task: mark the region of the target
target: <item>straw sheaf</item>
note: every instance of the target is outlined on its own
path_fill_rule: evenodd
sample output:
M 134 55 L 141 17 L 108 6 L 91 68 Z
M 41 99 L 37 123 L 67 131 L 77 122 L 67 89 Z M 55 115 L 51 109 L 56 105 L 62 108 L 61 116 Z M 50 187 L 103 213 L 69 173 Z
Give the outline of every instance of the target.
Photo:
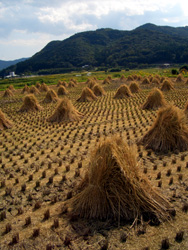
M 62 84 L 58 89 L 57 94 L 60 95 L 67 95 L 68 93 L 68 92 L 64 86 Z
M 178 108 L 171 105 L 168 105 L 168 106 L 159 110 L 158 115 L 156 119 L 153 124 L 149 130 L 141 140 L 141 143 L 144 144 L 146 148 L 150 148 L 154 150 L 155 151 L 163 152 L 165 153 L 169 151 L 173 151 L 177 150 L 182 151 L 186 151 L 188 148 L 188 128 L 186 124 L 186 120 L 185 115 L 182 110 Z
M 9 89 L 6 89 L 3 95 L 3 97 L 10 97 L 14 96 L 13 92 Z
M 36 111 L 42 110 L 42 108 L 39 104 L 37 99 L 36 98 L 33 94 L 28 94 L 30 95 L 25 96 L 23 105 L 21 107 L 19 111 L 21 112 Z
M 68 98 L 64 97 L 57 106 L 57 107 L 51 117 L 48 118 L 47 121 L 52 122 L 62 122 L 79 121 L 83 116 L 83 114 L 76 110 L 72 103 Z
M 31 86 L 30 89 L 30 93 L 33 94 L 40 94 L 40 92 L 35 86 Z
M 161 89 L 163 91 L 167 91 L 175 89 L 174 88 L 174 87 L 171 81 L 169 80 L 164 80 L 162 84 Z
M 86 87 L 84 88 L 83 89 L 81 95 L 81 96 L 76 100 L 80 102 L 93 101 L 97 99 L 97 97 L 90 88 Z
M 122 85 L 118 88 L 116 93 L 114 97 L 115 99 L 118 98 L 116 99 L 121 99 L 129 97 L 133 96 L 132 95 L 132 94 L 128 86 L 124 84 Z
M 93 86 L 93 91 L 96 96 L 102 96 L 106 94 L 106 93 L 103 88 L 103 87 L 98 84 L 95 84 L 94 88 Z
M 160 107 L 164 107 L 166 105 L 166 101 L 163 94 L 158 88 L 154 88 L 148 96 L 146 102 L 144 103 L 142 108 L 145 109 L 152 109 L 154 110 L 159 108 Z
M 25 93 L 29 93 L 30 91 L 30 89 L 28 85 L 25 85 L 24 88 L 23 88 L 21 93 L 24 94 Z
M 8 119 L 2 111 L 0 108 L 0 131 L 6 129 L 11 128 L 13 126 L 12 122 Z
M 90 164 L 83 180 L 80 184 L 78 188 L 79 193 L 78 193 L 68 202 L 71 212 L 85 218 L 105 219 L 111 217 L 117 219 L 122 218 L 126 220 L 136 219 L 140 218 L 144 213 L 151 217 L 156 217 L 160 220 L 167 219 L 168 215 L 168 209 L 170 206 L 167 200 L 154 189 L 153 189 L 148 180 L 139 173 L 139 168 L 137 164 L 135 150 L 127 145 L 121 138 L 114 137 L 99 143 L 99 144 L 91 155 Z
M 59 99 L 56 93 L 52 88 L 50 91 L 49 89 L 43 101 L 43 103 L 46 103 L 57 102 Z
M 134 82 L 131 82 L 129 86 L 129 90 L 130 89 L 132 93 L 138 93 L 140 90 L 138 83 Z

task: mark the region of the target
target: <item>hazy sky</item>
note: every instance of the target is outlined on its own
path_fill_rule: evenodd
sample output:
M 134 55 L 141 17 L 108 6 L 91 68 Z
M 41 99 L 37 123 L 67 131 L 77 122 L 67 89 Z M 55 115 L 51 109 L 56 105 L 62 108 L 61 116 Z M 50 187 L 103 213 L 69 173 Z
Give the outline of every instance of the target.
M 11 60 L 31 56 L 42 49 L 47 43 L 53 40 L 62 40 L 78 32 L 90 30 L 95 30 L 99 28 L 111 28 L 123 30 L 131 30 L 141 25 L 149 22 L 158 25 L 167 25 L 176 27 L 188 25 L 188 2 L 184 0 L 0 0 L 0 60 Z

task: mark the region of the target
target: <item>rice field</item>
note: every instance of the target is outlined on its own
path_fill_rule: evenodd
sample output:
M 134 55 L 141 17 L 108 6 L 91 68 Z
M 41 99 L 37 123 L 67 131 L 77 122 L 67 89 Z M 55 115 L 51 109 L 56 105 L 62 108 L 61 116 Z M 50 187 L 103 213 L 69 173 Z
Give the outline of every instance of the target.
M 161 89 L 163 102 L 177 107 L 179 111 L 185 114 L 183 120 L 185 129 L 187 129 L 186 106 L 188 99 L 188 86 L 186 77 L 170 78 L 158 75 L 138 76 L 134 73 L 131 77 L 109 78 L 104 81 L 96 77 L 93 84 L 89 81 L 78 82 L 74 80 L 68 82 L 57 80 L 47 86 L 35 83 L 36 90 L 30 87 L 23 94 L 23 88 L 17 89 L 7 84 L 7 88 L 0 92 L 0 109 L 11 123 L 9 128 L 0 127 L 0 249 L 80 249 L 84 250 L 115 249 L 145 250 L 166 249 L 188 249 L 188 150 L 177 149 L 157 152 L 149 148 L 139 142 L 155 123 L 160 107 L 149 105 L 149 109 L 144 108 L 144 104 L 149 101 L 148 97 L 154 88 Z M 167 200 L 172 208 L 168 220 L 160 222 L 154 218 L 147 218 L 141 217 L 128 220 L 122 217 L 114 218 L 109 215 L 105 218 L 88 218 L 72 213 L 68 205 L 77 194 L 84 176 L 91 165 L 92 153 L 105 138 L 113 138 L 113 136 L 119 137 L 130 146 L 134 148 L 136 160 L 140 174 L 149 180 L 151 186 Z M 72 112 L 76 111 L 80 118 L 73 121 L 64 107 L 66 118 L 52 122 L 49 118 L 53 116 L 65 94 L 73 106 Z M 21 112 L 21 108 L 25 102 L 28 92 L 34 96 L 40 108 L 28 110 Z M 52 102 L 44 101 L 48 90 L 54 90 L 58 97 Z M 103 89 L 102 95 L 88 94 L 93 88 L 96 83 Z M 168 89 L 162 89 L 164 81 L 170 81 L 172 88 Z M 119 95 L 117 89 L 123 85 L 125 89 Z M 60 85 L 64 86 L 66 93 L 59 91 Z M 130 91 L 133 81 L 137 85 L 134 93 L 135 85 Z M 7 89 L 11 91 L 11 95 L 5 93 Z M 92 194 L 93 202 L 98 198 Z M 128 199 L 132 197 L 135 193 L 130 193 Z M 87 87 L 89 91 L 82 91 Z M 27 106 L 31 106 L 31 102 Z

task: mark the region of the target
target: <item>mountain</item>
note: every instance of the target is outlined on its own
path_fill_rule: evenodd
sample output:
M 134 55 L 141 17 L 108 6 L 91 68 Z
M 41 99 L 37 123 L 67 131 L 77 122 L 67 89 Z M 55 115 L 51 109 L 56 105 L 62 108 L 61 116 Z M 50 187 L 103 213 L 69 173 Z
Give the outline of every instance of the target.
M 188 26 L 184 27 L 157 26 L 153 24 L 148 23 L 130 31 L 126 31 L 110 29 L 99 29 L 95 31 L 89 31 L 78 33 L 62 41 L 53 41 L 49 43 L 40 51 L 25 61 L 12 66 L 7 69 L 0 72 L 0 75 L 4 75 L 11 70 L 16 72 L 16 74 L 29 73 L 61 73 L 80 69 L 85 65 L 89 65 L 89 67 L 121 67 L 126 68 L 145 67 L 149 65 L 156 65 L 165 63 L 176 64 L 184 64 L 188 63 Z
M 20 58 L 22 59 L 10 60 L 11 61 L 0 60 L 0 70 L 4 69 L 10 66 L 14 65 L 18 63 L 26 60 L 27 59 L 29 58 Z

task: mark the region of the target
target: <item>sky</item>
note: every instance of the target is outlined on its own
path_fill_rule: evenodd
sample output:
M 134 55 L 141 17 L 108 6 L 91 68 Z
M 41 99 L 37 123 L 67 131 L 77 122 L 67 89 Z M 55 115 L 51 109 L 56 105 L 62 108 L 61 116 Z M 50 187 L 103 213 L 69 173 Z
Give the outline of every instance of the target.
M 122 30 L 131 30 L 146 23 L 152 23 L 158 25 L 166 25 L 176 27 L 188 26 L 188 1 L 182 0 L 0 0 L 0 60 L 13 60 L 25 57 L 30 57 L 41 50 L 52 40 L 63 40 L 78 32 L 94 30 L 101 28 L 110 28 Z

